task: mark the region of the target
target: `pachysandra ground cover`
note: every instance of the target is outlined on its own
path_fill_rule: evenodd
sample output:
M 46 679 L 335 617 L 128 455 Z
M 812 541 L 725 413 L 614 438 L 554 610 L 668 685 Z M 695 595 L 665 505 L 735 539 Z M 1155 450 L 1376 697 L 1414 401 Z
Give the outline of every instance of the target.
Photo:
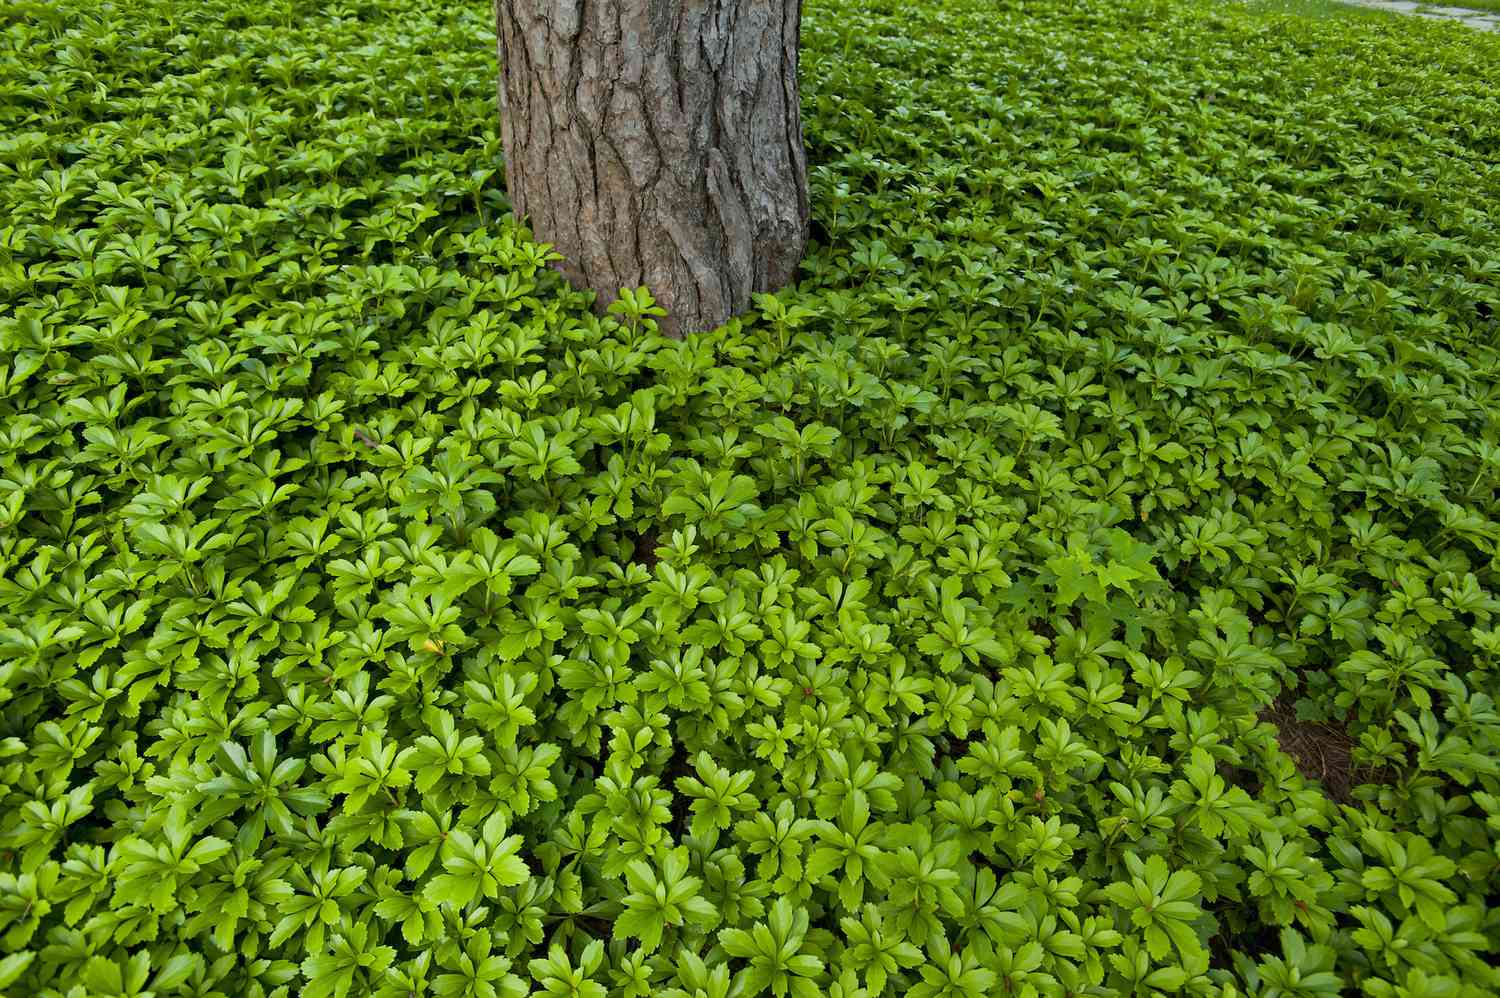
M 675 343 L 656 336 L 650 293 L 630 290 L 598 318 L 507 208 L 497 134 L 492 19 L 483 1 L 10 3 L 0 31 L 0 990 L 26 998 L 625 995 L 665 998 L 1062 995 L 1485 996 L 1499 991 L 1500 666 L 1500 238 L 1500 42 L 1402 24 L 1285 18 L 1189 2 L 814 2 L 805 12 L 803 71 L 816 230 L 799 284 L 723 329 Z

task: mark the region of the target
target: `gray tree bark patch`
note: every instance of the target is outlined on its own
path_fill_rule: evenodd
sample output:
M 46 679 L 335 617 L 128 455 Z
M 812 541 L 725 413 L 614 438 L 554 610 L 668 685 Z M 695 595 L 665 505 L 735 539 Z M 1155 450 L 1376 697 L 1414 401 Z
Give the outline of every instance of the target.
M 507 186 L 514 211 L 567 258 L 562 270 L 575 284 L 595 289 L 603 306 L 623 287 L 647 286 L 669 313 L 661 328 L 671 336 L 712 328 L 751 307 L 753 292 L 775 290 L 793 279 L 807 238 L 809 203 L 797 79 L 801 0 L 497 0 L 501 119 Z

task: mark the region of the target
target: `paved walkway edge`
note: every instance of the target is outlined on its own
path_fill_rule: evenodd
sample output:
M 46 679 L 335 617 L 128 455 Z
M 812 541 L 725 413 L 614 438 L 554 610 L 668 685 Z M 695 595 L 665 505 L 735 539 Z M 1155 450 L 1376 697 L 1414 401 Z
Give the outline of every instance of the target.
M 1459 7 L 1442 6 L 1420 3 L 1413 0 L 1339 0 L 1350 5 L 1370 9 L 1460 23 L 1475 29 L 1493 32 L 1500 31 L 1500 14 Z

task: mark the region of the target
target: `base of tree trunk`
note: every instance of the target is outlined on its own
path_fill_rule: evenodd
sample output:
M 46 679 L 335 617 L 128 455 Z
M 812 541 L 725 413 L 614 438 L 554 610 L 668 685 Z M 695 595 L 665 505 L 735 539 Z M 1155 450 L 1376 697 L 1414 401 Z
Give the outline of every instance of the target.
M 515 213 L 566 257 L 564 272 L 576 285 L 595 289 L 601 309 L 624 287 L 647 286 L 669 314 L 660 327 L 671 336 L 713 328 L 751 307 L 754 292 L 776 290 L 793 279 L 807 239 L 809 208 L 797 80 L 801 0 L 495 0 L 499 40 L 501 119 L 508 191 Z

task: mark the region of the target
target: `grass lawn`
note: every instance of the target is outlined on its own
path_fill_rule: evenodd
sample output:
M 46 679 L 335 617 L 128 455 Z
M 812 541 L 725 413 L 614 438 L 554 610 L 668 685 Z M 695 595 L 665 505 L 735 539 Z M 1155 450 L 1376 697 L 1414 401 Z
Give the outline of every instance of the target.
M 1396 12 L 1367 7 L 1338 0 L 1245 0 L 1246 7 L 1254 13 L 1265 14 L 1288 14 L 1313 18 L 1378 18 L 1395 16 Z
M 1230 4 L 1136 0 L 808 0 L 803 31 L 803 99 L 816 223 L 799 282 L 725 328 L 680 342 L 662 339 L 638 294 L 596 315 L 507 208 L 497 127 L 490 4 L 425 0 L 61 0 L 11 4 L 0 16 L 0 932 L 0 992 L 31 996 L 734 996 L 1251 995 L 1482 996 L 1500 993 L 1500 559 L 1500 38 L 1428 30 L 1412 19 L 1298 18 Z

